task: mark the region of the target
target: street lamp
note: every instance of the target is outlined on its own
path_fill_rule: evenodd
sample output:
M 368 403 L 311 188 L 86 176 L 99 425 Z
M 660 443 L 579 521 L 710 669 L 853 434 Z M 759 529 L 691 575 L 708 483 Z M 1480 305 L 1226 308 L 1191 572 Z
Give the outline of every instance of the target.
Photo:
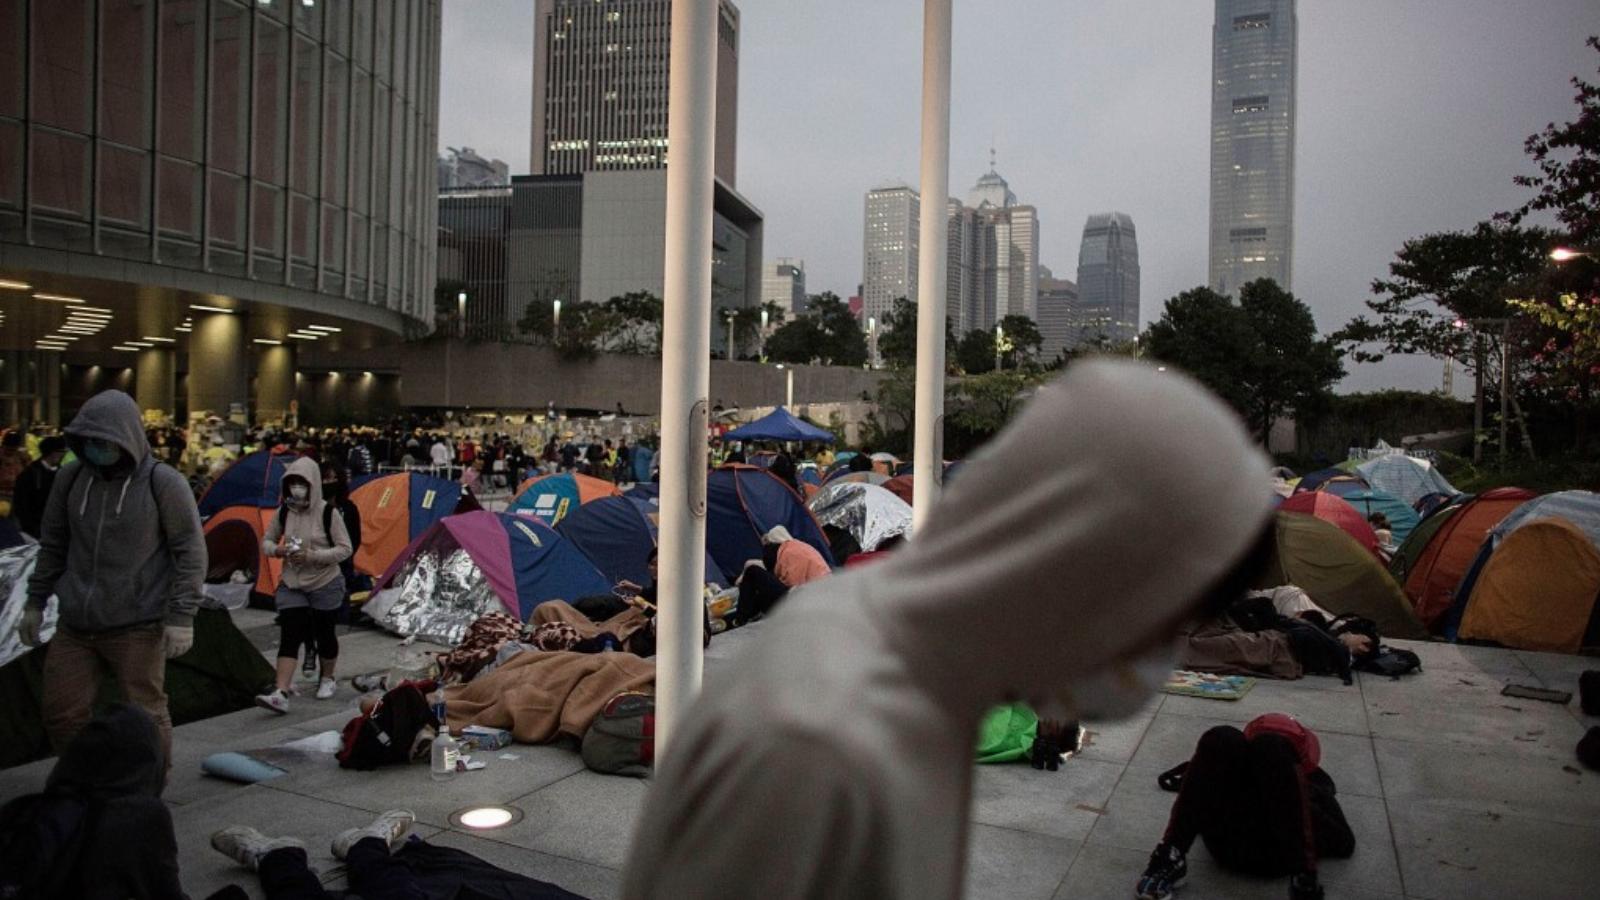
M 786 375 L 786 397 L 785 408 L 792 411 L 794 400 L 794 369 L 783 364 L 777 364 L 776 368 L 785 371 Z
M 1558 263 L 1562 263 L 1577 257 L 1589 256 L 1591 252 L 1578 250 L 1566 247 L 1555 247 L 1548 255 L 1551 260 Z
M 458 329 L 461 336 L 465 337 L 465 312 L 468 295 L 466 291 L 460 291 L 457 296 L 458 306 Z
M 997 323 L 995 327 L 995 367 L 996 371 L 1001 370 L 1003 365 L 1002 355 L 1003 337 L 1003 328 L 1001 324 Z
M 562 302 L 560 299 L 553 299 L 553 341 L 559 344 L 559 331 L 560 317 Z
M 868 316 L 868 323 L 869 347 L 868 368 L 874 370 L 877 366 L 877 325 L 875 316 Z
M 760 350 L 759 355 L 762 362 L 766 362 L 765 345 L 765 340 L 768 334 L 769 318 L 769 310 L 764 307 L 761 310 Z
M 736 315 L 733 310 L 727 308 L 724 312 L 727 323 L 726 330 L 727 350 L 726 359 L 730 361 L 735 360 L 735 341 L 734 324 Z

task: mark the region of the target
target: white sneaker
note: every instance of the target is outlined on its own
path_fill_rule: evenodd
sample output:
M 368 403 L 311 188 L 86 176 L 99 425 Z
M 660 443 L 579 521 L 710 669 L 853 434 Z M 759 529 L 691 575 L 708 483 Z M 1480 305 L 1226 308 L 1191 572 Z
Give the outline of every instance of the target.
M 336 836 L 332 843 L 332 853 L 338 860 L 344 860 L 356 843 L 367 838 L 379 838 L 384 840 L 391 849 L 403 840 L 410 830 L 415 820 L 415 814 L 406 810 L 389 810 L 381 814 L 367 826 L 349 829 Z
M 280 715 L 289 713 L 289 702 L 283 691 L 275 690 L 270 693 L 256 696 L 255 701 L 257 706 Z
M 322 678 L 315 693 L 316 700 L 325 700 L 333 697 L 337 687 L 337 682 L 332 678 Z
M 274 850 L 290 848 L 304 849 L 304 843 L 293 837 L 269 838 L 258 830 L 247 826 L 232 826 L 213 833 L 210 841 L 213 848 L 251 870 L 259 870 L 260 859 Z

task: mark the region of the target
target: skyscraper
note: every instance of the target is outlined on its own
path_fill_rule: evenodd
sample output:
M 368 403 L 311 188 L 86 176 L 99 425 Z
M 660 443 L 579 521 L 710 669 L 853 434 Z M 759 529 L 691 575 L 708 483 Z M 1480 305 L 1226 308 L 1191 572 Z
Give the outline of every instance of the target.
M 1036 321 L 1042 339 L 1039 357 L 1046 362 L 1054 361 L 1066 349 L 1077 346 L 1080 337 L 1074 323 L 1079 297 L 1077 285 L 1069 279 L 1057 279 L 1047 267 L 1041 266 L 1040 271 Z
M 504 161 L 497 159 L 487 159 L 481 156 L 471 147 L 457 148 L 446 148 L 447 154 L 440 157 L 437 162 L 438 186 L 440 191 L 461 188 L 476 188 L 502 186 L 509 186 L 511 182 L 509 167 Z
M 671 0 L 539 0 L 536 16 L 533 77 L 532 140 L 530 162 L 533 174 L 572 174 L 600 170 L 664 168 L 667 160 Z M 720 0 L 717 58 L 715 176 L 731 187 L 735 182 L 738 69 L 739 11 L 730 0 Z
M 1292 276 L 1296 53 L 1297 35 L 1295 0 L 1216 0 L 1213 34 L 1209 284 L 1217 292 L 1236 295 L 1241 284 L 1267 276 L 1289 290 Z
M 790 317 L 805 312 L 807 303 L 804 264 L 802 260 L 779 259 L 763 265 L 760 298 L 762 305 L 773 302 Z
M 900 185 L 871 190 L 866 194 L 863 252 L 863 316 L 883 321 L 897 298 L 917 299 L 920 199 L 915 189 Z
M 1083 230 L 1078 269 L 1078 300 L 1075 324 L 1082 342 L 1098 343 L 1103 340 L 1115 343 L 1130 341 L 1137 335 L 1140 311 L 1138 250 L 1134 224 L 1128 214 L 1117 212 L 1090 215 Z

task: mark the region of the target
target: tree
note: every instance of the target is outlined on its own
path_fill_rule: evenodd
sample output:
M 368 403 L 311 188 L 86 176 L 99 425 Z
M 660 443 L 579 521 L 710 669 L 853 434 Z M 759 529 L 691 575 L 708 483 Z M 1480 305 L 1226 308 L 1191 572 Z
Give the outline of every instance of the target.
M 1600 87 L 1575 76 L 1571 79 L 1579 112 L 1573 121 L 1559 125 L 1551 124 L 1525 141 L 1525 151 L 1534 161 L 1539 174 L 1514 177 L 1515 184 L 1534 189 L 1535 195 L 1526 204 L 1501 217 L 1516 225 L 1534 211 L 1550 211 L 1566 230 L 1570 239 L 1591 249 L 1600 235 Z M 1585 44 L 1600 52 L 1600 37 L 1590 35 Z
M 918 306 L 906 298 L 896 298 L 891 309 L 879 323 L 878 352 L 884 363 L 891 369 L 915 367 L 918 339 L 917 334 Z M 946 316 L 945 347 L 947 361 L 954 360 L 957 354 L 957 342 L 953 320 Z
M 1035 362 L 1042 347 L 1043 338 L 1035 321 L 1026 315 L 1012 314 L 1002 318 L 999 323 L 999 330 L 1003 337 L 1002 349 L 1003 353 L 1003 365 L 1007 368 L 1017 368 L 1025 361 L 1029 363 Z
M 1184 368 L 1221 396 L 1240 413 L 1264 444 L 1276 419 L 1291 412 L 1310 419 L 1331 401 L 1331 387 L 1344 373 L 1336 343 L 1318 336 L 1310 308 L 1268 278 L 1243 285 L 1238 306 L 1206 287 L 1189 290 L 1168 301 L 1160 320 L 1150 326 L 1144 342 L 1151 357 Z
M 766 354 L 769 360 L 786 363 L 808 364 L 820 359 L 823 337 L 815 320 L 807 316 L 800 316 L 777 329 L 766 341 Z
M 663 317 L 662 300 L 649 291 L 636 291 L 612 297 L 604 305 L 601 319 L 595 324 L 605 329 L 601 337 L 601 346 L 605 351 L 637 355 L 659 355 L 661 348 L 661 337 Z
M 809 297 L 807 312 L 781 327 L 768 338 L 766 346 L 768 358 L 776 361 L 802 364 L 816 362 L 825 365 L 860 366 L 866 361 L 867 352 L 866 341 L 855 316 L 850 312 L 847 304 L 830 291 Z
M 995 369 L 996 343 L 994 332 L 980 329 L 972 329 L 961 336 L 956 349 L 956 358 L 959 368 L 968 375 L 981 374 Z
M 1020 407 L 1024 399 L 1026 389 L 1038 382 L 1039 376 L 1016 370 L 1006 370 L 968 376 L 960 381 L 953 391 L 955 401 L 949 416 L 957 426 L 979 434 L 992 435 L 1005 426 Z
M 734 308 L 722 307 L 717 310 L 718 320 L 726 324 L 731 318 L 734 337 L 736 358 L 747 358 L 760 355 L 771 355 L 763 348 L 762 313 L 766 313 L 768 331 L 781 327 L 785 322 L 787 315 L 785 309 L 774 302 L 768 301 L 759 306 Z
M 535 302 L 528 305 L 518 323 L 518 329 L 535 343 L 553 346 L 560 357 L 567 360 L 590 359 L 599 354 L 603 339 L 617 328 L 617 315 L 602 305 L 587 301 L 563 303 L 558 329 L 554 320 L 553 304 Z

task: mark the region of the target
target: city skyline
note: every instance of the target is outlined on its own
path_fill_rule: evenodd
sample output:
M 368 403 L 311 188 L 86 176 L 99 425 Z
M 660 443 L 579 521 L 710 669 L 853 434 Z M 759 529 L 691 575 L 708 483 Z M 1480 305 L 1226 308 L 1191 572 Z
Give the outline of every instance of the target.
M 1592 68 L 1581 40 L 1597 27 L 1580 0 L 1560 0 L 1517 8 L 1480 0 L 1454 5 L 1451 15 L 1375 2 L 1306 6 L 1299 11 L 1299 83 L 1295 289 L 1312 307 L 1323 330 L 1332 331 L 1360 312 L 1369 287 L 1405 239 L 1425 232 L 1464 228 L 1526 198 L 1511 176 L 1528 171 L 1522 138 L 1571 112 L 1569 77 Z M 1106 2 L 1063 4 L 1018 0 L 987 11 L 968 5 L 956 7 L 951 158 L 952 193 L 957 194 L 997 147 L 1000 166 L 1050 222 L 1077 223 L 1098 209 L 1124 209 L 1140 223 L 1146 322 L 1176 293 L 1208 281 L 1208 186 L 1212 3 L 1158 2 L 1135 7 Z M 821 0 L 802 9 L 768 0 L 742 0 L 740 7 L 739 186 L 767 214 L 766 254 L 806 258 L 809 290 L 852 294 L 861 274 L 861 194 L 878 183 L 915 178 L 918 165 L 921 6 L 904 0 L 866 6 Z M 522 3 L 483 1 L 446 8 L 441 139 L 509 160 L 514 171 L 526 171 L 526 113 L 532 14 Z M 1414 360 L 1411 365 L 1353 366 L 1352 386 L 1437 386 L 1437 363 Z M 1045 232 L 1039 262 L 1070 272 L 1079 235 L 1069 226 Z M 984 41 L 1002 25 L 1014 44 L 1008 66 L 986 66 Z

